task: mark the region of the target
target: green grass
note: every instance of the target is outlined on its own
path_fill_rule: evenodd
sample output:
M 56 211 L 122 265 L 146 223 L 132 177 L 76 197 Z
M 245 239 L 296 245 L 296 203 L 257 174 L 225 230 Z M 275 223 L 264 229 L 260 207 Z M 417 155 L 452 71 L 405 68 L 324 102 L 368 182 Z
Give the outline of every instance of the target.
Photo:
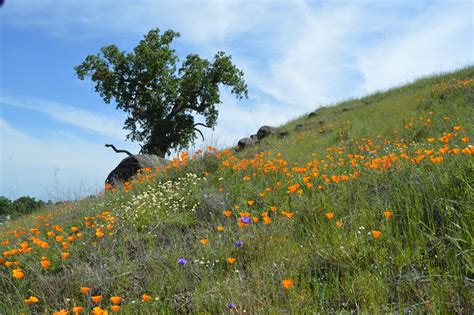
M 237 312 L 258 313 L 328 313 L 351 312 L 380 313 L 406 312 L 425 313 L 472 313 L 474 309 L 473 229 L 474 225 L 474 159 L 469 147 L 474 141 L 474 80 L 474 66 L 454 72 L 419 80 L 412 84 L 317 110 L 315 118 L 305 115 L 278 128 L 291 132 L 286 138 L 268 137 L 256 146 L 237 153 L 230 150 L 189 160 L 186 165 L 153 174 L 148 182 L 137 177 L 128 193 L 121 189 L 92 200 L 82 200 L 61 208 L 45 209 L 35 215 L 21 218 L 0 228 L 0 242 L 10 240 L 10 244 L 0 245 L 2 252 L 18 247 L 17 243 L 33 236 L 50 244 L 44 249 L 28 241 L 32 251 L 5 257 L 4 260 L 20 262 L 26 278 L 12 278 L 12 267 L 0 266 L 0 314 L 27 313 L 47 313 L 80 305 L 88 312 L 95 306 L 79 287 L 91 287 L 93 295 L 103 295 L 102 307 L 110 309 L 109 297 L 116 295 L 123 297 L 121 312 L 126 314 L 213 313 Z M 46 235 L 53 225 L 60 225 L 64 231 L 55 234 L 70 237 L 72 225 L 78 227 L 83 236 L 70 242 L 69 259 L 61 259 L 62 243 Z M 187 173 L 196 174 L 201 179 L 190 195 L 178 185 L 162 185 L 166 181 L 184 178 Z M 260 221 L 243 228 L 236 225 L 240 212 L 248 212 Z M 41 256 L 46 256 L 52 263 L 48 271 L 41 268 Z M 32 294 L 41 300 L 31 306 L 22 302 Z M 269 212 L 270 224 L 263 224 L 261 212 Z M 281 282 L 292 278 L 294 286 L 286 290 Z M 150 302 L 141 302 L 143 292 L 153 297 Z M 302 193 L 288 191 L 288 187 L 296 184 Z M 95 230 L 102 227 L 106 236 L 98 238 Z M 182 256 L 189 262 L 183 267 L 176 262 Z M 380 238 L 373 237 L 371 230 L 382 231 Z M 39 235 L 29 231 L 38 223 Z M 228 303 L 235 303 L 237 309 L 227 310 Z M 294 131 L 296 124 L 304 124 L 303 130 Z M 282 215 L 281 210 L 294 214 L 292 218 Z M 233 244 L 238 240 L 245 242 L 241 248 Z M 424 158 L 416 163 L 419 149 Z M 237 258 L 234 264 L 226 262 L 229 257 Z M 385 211 L 393 212 L 389 220 L 384 215 Z M 232 210 L 229 218 L 224 215 L 225 210 Z M 334 213 L 334 219 L 328 219 L 325 214 Z M 314 185 L 310 188 L 306 186 L 305 179 Z M 199 242 L 203 239 L 209 239 L 205 246 Z M 274 213 L 271 206 L 279 207 Z

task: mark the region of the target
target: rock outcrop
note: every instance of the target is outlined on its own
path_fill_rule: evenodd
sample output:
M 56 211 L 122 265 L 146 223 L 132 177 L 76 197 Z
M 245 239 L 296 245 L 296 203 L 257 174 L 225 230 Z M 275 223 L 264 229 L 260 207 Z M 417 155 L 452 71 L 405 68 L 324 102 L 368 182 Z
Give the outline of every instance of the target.
M 272 134 L 274 134 L 278 131 L 277 130 L 275 127 L 267 126 L 263 126 L 261 127 L 260 127 L 257 133 L 257 136 L 259 140 L 261 140 L 267 137 Z
M 241 150 L 247 148 L 247 147 L 252 146 L 256 144 L 258 140 L 253 138 L 243 138 L 239 140 L 238 144 L 238 148 Z
M 106 184 L 109 184 L 115 187 L 115 186 L 126 181 L 136 174 L 139 169 L 148 168 L 154 169 L 155 166 L 160 167 L 160 168 L 165 166 L 170 162 L 163 158 L 156 155 L 146 154 L 138 154 L 136 155 L 131 155 L 123 159 L 114 170 L 111 171 L 106 180 Z

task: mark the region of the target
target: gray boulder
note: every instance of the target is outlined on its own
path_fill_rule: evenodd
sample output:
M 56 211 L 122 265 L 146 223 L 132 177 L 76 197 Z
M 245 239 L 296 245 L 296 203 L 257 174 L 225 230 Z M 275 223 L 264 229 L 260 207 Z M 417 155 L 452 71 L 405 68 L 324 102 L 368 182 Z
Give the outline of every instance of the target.
M 263 126 L 261 127 L 260 127 L 257 133 L 257 136 L 259 140 L 263 139 L 267 137 L 272 134 L 274 134 L 278 131 L 277 130 L 275 127 L 267 126 Z
M 238 147 L 239 149 L 243 149 L 247 147 L 255 145 L 257 142 L 257 140 L 252 138 L 243 138 L 238 141 Z
M 295 131 L 300 131 L 304 129 L 304 125 L 303 124 L 299 124 L 295 126 Z
M 315 112 L 311 112 L 308 116 L 308 118 L 311 118 L 317 115 L 316 114 Z
M 284 138 L 289 135 L 289 131 L 282 131 L 278 133 L 278 138 L 280 139 Z
M 252 139 L 258 140 L 258 136 L 255 134 L 254 134 L 249 137 Z
M 146 154 L 138 154 L 136 155 L 132 155 L 124 158 L 114 170 L 110 172 L 105 182 L 115 187 L 119 184 L 124 182 L 131 178 L 132 176 L 136 175 L 139 169 L 147 168 L 148 167 L 154 169 L 155 166 L 162 167 L 166 166 L 170 162 L 163 158 L 156 155 Z

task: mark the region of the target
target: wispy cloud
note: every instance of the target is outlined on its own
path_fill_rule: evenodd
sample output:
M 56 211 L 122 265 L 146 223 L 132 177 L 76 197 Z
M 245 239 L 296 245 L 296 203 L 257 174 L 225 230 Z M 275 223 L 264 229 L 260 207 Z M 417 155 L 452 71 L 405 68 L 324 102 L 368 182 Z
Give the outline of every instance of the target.
M 71 134 L 58 133 L 57 137 L 51 137 L 47 139 L 39 139 L 17 129 L 0 117 L 1 169 L 1 189 L 0 194 L 12 198 L 19 197 L 27 192 L 35 197 L 46 199 L 74 198 L 83 195 L 95 193 L 101 188 L 107 175 L 125 156 L 117 154 L 107 149 L 101 144 L 87 141 Z
M 113 140 L 124 140 L 126 135 L 126 131 L 122 130 L 123 121 L 120 120 L 114 117 L 107 116 L 96 112 L 85 110 L 80 108 L 58 103 L 53 101 L 47 101 L 39 99 L 25 98 L 20 99 L 7 96 L 0 96 L 0 104 L 26 109 L 43 113 L 47 115 L 56 121 L 80 128 L 85 131 L 104 136 Z

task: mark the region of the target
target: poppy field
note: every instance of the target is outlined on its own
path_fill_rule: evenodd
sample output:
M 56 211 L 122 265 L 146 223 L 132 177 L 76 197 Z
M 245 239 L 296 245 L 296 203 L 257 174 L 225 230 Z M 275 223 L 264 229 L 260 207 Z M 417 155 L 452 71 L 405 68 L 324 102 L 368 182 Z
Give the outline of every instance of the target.
M 293 314 L 355 312 L 378 313 L 473 313 L 474 306 L 474 66 L 453 73 L 425 78 L 401 87 L 318 109 L 313 117 L 303 116 L 278 128 L 290 134 L 282 139 L 272 136 L 245 150 L 207 148 L 193 153 L 181 152 L 166 168 L 144 169 L 121 187 L 106 186 L 98 196 L 65 203 L 59 207 L 45 209 L 0 226 L 0 314 L 164 314 L 187 313 L 212 314 Z

